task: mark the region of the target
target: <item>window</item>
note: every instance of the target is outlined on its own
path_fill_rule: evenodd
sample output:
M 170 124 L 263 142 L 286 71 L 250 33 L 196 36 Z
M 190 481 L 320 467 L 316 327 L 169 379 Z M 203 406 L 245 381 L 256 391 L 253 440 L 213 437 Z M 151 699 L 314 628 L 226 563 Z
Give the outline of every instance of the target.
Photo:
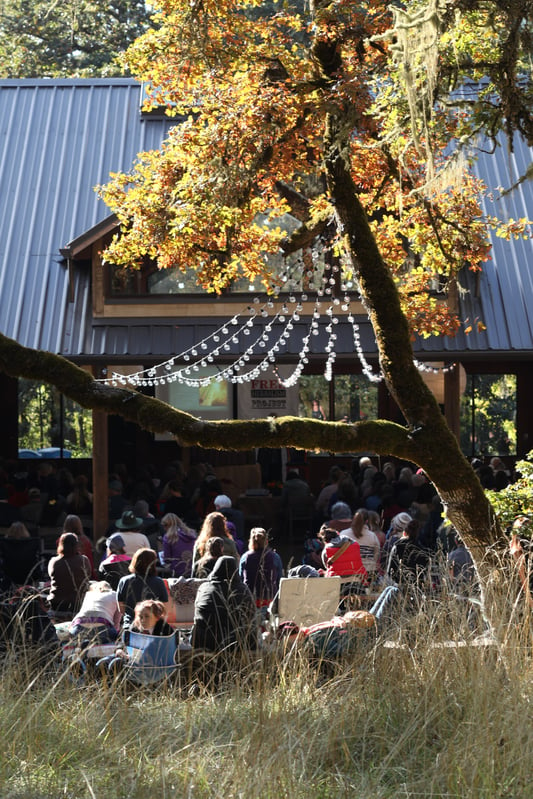
M 299 378 L 299 416 L 322 418 L 321 413 L 328 420 L 340 420 L 354 422 L 366 419 L 378 419 L 378 386 L 361 374 L 353 375 L 334 375 L 332 382 L 334 406 L 334 416 L 330 404 L 330 383 L 321 375 L 305 375 Z
M 335 419 L 352 422 L 378 418 L 378 385 L 369 381 L 363 374 L 357 375 L 338 375 L 334 376 L 335 396 Z
M 467 378 L 466 390 L 461 398 L 461 449 L 467 457 L 516 455 L 516 375 L 508 374 L 499 375 L 469 374 Z
M 26 450 L 30 453 L 36 452 L 38 458 L 42 453 L 47 457 L 58 457 L 63 456 L 84 458 L 92 456 L 92 411 L 83 408 L 73 401 L 65 397 L 54 387 L 28 380 L 19 379 L 18 424 L 19 450 Z

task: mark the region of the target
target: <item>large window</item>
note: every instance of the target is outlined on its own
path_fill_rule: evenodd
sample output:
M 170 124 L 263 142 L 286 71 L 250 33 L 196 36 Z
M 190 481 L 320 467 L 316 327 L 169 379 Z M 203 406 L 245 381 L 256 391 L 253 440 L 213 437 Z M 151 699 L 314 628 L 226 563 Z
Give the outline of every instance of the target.
M 467 378 L 466 389 L 461 398 L 461 448 L 467 457 L 475 457 L 516 454 L 516 375 L 508 374 L 499 375 L 489 374 L 469 374 Z
M 18 414 L 18 427 L 19 451 L 26 451 L 26 454 L 36 453 L 36 457 L 43 455 L 47 457 L 63 456 L 72 457 L 92 457 L 92 414 L 90 410 L 83 409 L 76 403 L 60 394 L 56 388 L 29 380 L 19 379 Z
M 332 382 L 334 412 L 330 403 L 330 383 L 321 375 L 303 375 L 299 381 L 299 415 L 311 417 L 354 422 L 366 419 L 376 419 L 378 415 L 378 386 L 359 373 L 358 375 L 334 375 Z

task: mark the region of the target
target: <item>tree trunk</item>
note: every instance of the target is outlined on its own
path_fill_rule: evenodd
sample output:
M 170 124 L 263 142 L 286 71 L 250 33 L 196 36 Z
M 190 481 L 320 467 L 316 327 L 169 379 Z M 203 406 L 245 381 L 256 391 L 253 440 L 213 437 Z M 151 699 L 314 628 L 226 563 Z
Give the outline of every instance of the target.
M 345 155 L 349 151 L 348 142 L 344 139 L 342 115 L 328 114 L 325 135 L 325 165 L 329 189 L 334 204 L 338 227 L 346 252 L 359 283 L 360 292 L 375 333 L 381 369 L 387 386 L 407 420 L 406 434 L 413 446 L 412 460 L 422 468 L 437 488 L 444 505 L 447 517 L 459 531 L 474 559 L 483 590 L 486 612 L 493 625 L 501 618 L 502 607 L 492 599 L 495 577 L 501 574 L 501 532 L 492 508 L 475 473 L 461 452 L 457 439 L 449 428 L 437 402 L 414 364 L 410 332 L 391 273 L 383 261 L 357 193 Z

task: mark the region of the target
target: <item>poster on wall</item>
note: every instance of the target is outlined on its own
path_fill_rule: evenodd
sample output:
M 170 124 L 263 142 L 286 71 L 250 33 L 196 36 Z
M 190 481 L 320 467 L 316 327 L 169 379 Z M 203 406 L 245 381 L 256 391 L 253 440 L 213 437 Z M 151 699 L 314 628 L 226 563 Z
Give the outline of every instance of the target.
M 272 369 L 264 372 L 256 379 L 238 386 L 238 419 L 245 419 L 262 418 L 270 416 L 284 416 L 289 415 L 298 416 L 298 385 L 286 388 Z M 276 368 L 282 379 L 289 377 L 292 373 L 295 367 L 288 366 Z

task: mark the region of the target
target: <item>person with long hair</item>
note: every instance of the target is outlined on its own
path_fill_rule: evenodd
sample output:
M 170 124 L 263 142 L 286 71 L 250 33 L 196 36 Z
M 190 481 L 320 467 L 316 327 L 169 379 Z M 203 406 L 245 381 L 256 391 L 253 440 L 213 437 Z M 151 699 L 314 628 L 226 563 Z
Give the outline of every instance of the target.
M 224 553 L 224 538 L 214 537 L 207 540 L 205 553 L 200 559 L 195 562 L 192 574 L 193 578 L 206 579 L 212 571 L 217 561 Z
M 75 613 L 78 611 L 88 588 L 91 575 L 91 565 L 86 556 L 80 553 L 78 536 L 71 532 L 63 532 L 59 538 L 57 548 L 57 555 L 50 560 L 48 566 L 48 572 L 51 582 L 50 592 L 48 598 L 52 611 Z
M 123 615 L 123 629 L 129 629 L 134 619 L 135 607 L 138 602 L 148 599 L 158 600 L 165 603 L 169 600 L 168 593 L 164 580 L 157 575 L 156 570 L 158 560 L 157 555 L 151 548 L 141 548 L 134 553 L 129 568 L 130 574 L 120 579 L 117 589 L 117 599 L 119 607 Z
M 279 555 L 268 546 L 268 536 L 264 528 L 256 527 L 250 531 L 249 550 L 241 556 L 239 567 L 239 573 L 244 583 L 250 590 L 259 608 L 270 604 L 277 592 L 282 574 L 282 563 Z
M 66 498 L 66 508 L 69 513 L 80 515 L 87 515 L 92 513 L 93 503 L 93 496 L 88 487 L 88 479 L 83 473 L 75 477 L 73 482 L 72 489 Z
M 162 539 L 164 564 L 169 570 L 173 577 L 187 576 L 191 575 L 194 544 L 196 540 L 196 532 L 187 526 L 181 518 L 173 513 L 166 513 L 162 518 L 161 523 L 165 531 Z
M 68 514 L 63 523 L 63 533 L 69 532 L 77 535 L 79 544 L 80 552 L 86 556 L 91 565 L 91 575 L 95 577 L 93 545 L 90 539 L 85 533 L 82 522 L 79 516 L 75 514 Z
M 25 524 L 21 521 L 14 521 L 7 530 L 5 536 L 7 538 L 17 539 L 18 540 L 27 539 L 31 537 L 29 532 Z
M 165 607 L 163 603 L 159 601 L 150 599 L 139 602 L 135 607 L 134 618 L 131 629 L 146 635 L 165 636 L 172 635 L 174 630 L 165 619 Z
M 378 568 L 380 557 L 380 544 L 376 534 L 369 529 L 368 524 L 368 511 L 362 508 L 355 512 L 350 526 L 341 532 L 341 535 L 359 543 L 361 557 L 364 567 L 371 578 L 374 575 Z
M 218 537 L 224 539 L 224 555 L 234 557 L 237 565 L 239 561 L 239 555 L 234 541 L 228 528 L 225 516 L 222 513 L 214 511 L 206 516 L 194 545 L 192 567 L 194 571 L 195 562 L 205 555 L 207 541 L 211 538 Z

